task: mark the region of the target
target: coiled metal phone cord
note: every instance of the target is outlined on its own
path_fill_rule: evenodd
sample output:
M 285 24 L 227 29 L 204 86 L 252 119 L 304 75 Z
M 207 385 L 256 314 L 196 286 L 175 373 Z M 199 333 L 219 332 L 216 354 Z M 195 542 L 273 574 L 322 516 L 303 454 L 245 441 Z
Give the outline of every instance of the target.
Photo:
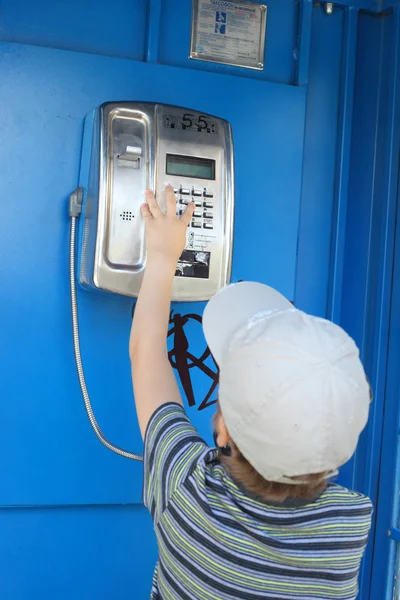
M 73 338 L 74 352 L 77 372 L 81 391 L 87 415 L 91 425 L 99 441 L 110 450 L 126 458 L 142 462 L 143 458 L 141 455 L 127 451 L 113 444 L 107 440 L 98 424 L 92 408 L 90 397 L 87 388 L 82 361 L 80 347 L 78 312 L 75 273 L 76 239 L 76 222 L 81 213 L 83 193 L 82 188 L 78 188 L 69 196 L 70 236 L 70 252 L 69 256 L 70 274 L 70 290 Z

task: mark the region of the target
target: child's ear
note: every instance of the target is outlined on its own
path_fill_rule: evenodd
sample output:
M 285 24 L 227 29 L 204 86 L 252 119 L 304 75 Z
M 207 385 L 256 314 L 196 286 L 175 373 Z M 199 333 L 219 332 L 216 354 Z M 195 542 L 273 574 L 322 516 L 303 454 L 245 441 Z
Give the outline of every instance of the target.
M 221 413 L 218 414 L 215 420 L 215 428 L 217 447 L 223 447 L 229 445 L 231 441 L 228 431 L 226 427 L 225 422 Z

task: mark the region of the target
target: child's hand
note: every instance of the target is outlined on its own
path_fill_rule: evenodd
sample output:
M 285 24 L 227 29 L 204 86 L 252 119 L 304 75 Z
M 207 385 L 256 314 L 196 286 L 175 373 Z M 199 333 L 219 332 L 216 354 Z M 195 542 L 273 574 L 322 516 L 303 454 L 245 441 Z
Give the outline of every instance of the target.
M 146 197 L 147 203 L 142 205 L 141 209 L 142 215 L 145 221 L 146 231 L 147 258 L 148 262 L 160 261 L 174 268 L 186 245 L 186 232 L 194 211 L 194 203 L 188 205 L 185 211 L 180 217 L 176 215 L 176 201 L 174 191 L 171 186 L 167 186 L 166 191 L 166 215 L 162 212 L 153 192 L 149 190 L 146 193 Z

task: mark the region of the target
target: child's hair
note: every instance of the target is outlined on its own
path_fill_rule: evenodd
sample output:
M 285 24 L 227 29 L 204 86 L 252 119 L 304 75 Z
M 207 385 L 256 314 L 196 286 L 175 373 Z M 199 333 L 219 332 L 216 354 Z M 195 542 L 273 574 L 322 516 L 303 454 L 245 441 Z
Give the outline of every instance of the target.
M 241 453 L 231 439 L 230 444 L 232 452 L 230 456 L 226 456 L 221 453 L 219 459 L 220 463 L 224 465 L 229 474 L 240 487 L 250 495 L 266 503 L 281 504 L 288 500 L 311 502 L 317 498 L 325 491 L 327 484 L 325 477 L 326 473 L 306 475 L 296 478 L 304 482 L 301 484 L 290 484 L 275 482 L 271 482 L 264 479 L 254 468 Z M 222 415 L 219 404 L 214 419 L 215 426 Z

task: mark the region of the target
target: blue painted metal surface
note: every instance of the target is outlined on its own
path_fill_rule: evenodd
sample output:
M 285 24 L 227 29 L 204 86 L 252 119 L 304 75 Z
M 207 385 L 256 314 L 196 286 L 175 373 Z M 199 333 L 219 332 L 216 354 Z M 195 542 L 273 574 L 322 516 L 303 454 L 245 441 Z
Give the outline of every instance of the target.
M 400 241 L 399 210 L 397 210 L 396 246 L 393 283 L 391 303 L 389 350 L 388 356 L 386 390 L 386 405 L 382 441 L 382 461 L 380 470 L 379 491 L 379 502 L 377 507 L 375 548 L 371 587 L 371 599 L 377 595 L 385 600 L 392 600 L 393 596 L 393 589 L 396 584 L 398 595 L 398 574 L 400 554 L 399 550 L 400 540 L 399 532 L 400 522 L 400 450 L 399 441 L 400 387 L 400 314 L 399 310 L 400 302 Z
M 4 600 L 106 600 L 144 600 L 149 598 L 153 571 L 156 562 L 157 552 L 152 525 L 146 510 L 141 506 L 90 506 L 73 508 L 67 507 L 0 510 L 0 528 L 2 535 L 0 546 L 0 597 Z
M 146 60 L 149 62 L 158 62 L 159 56 L 159 45 L 161 18 L 162 0 L 149 0 L 148 5 L 148 24 L 147 29 L 146 52 Z
M 336 11 L 328 19 L 321 7 L 315 6 L 313 10 L 310 69 L 307 97 L 306 128 L 304 148 L 302 193 L 301 216 L 299 235 L 295 303 L 299 308 L 320 316 L 326 316 L 330 252 L 330 237 L 334 199 L 334 186 L 337 150 L 337 117 L 339 110 L 342 60 L 341 56 L 344 14 L 341 10 Z
M 124 0 L 101 1 L 61 0 L 38 0 L 33 3 L 23 0 L 12 1 L 1 4 L 0 40 L 86 52 L 142 60 L 144 55 L 147 12 L 147 0 L 135 0 L 131 2 Z
M 389 61 L 392 103 L 390 113 L 390 131 L 387 139 L 391 150 L 391 160 L 388 166 L 388 181 L 391 201 L 388 207 L 388 216 L 385 234 L 389 242 L 393 237 L 393 231 L 396 225 L 396 241 L 394 263 L 388 262 L 382 294 L 386 309 L 390 314 L 389 320 L 390 326 L 387 362 L 384 355 L 380 359 L 377 368 L 377 381 L 378 393 L 385 394 L 385 408 L 383 418 L 382 442 L 378 501 L 376 511 L 376 528 L 371 586 L 371 599 L 379 596 L 387 600 L 397 597 L 399 593 L 398 574 L 400 560 L 398 529 L 400 525 L 400 453 L 399 449 L 400 377 L 399 369 L 400 355 L 400 324 L 398 307 L 400 306 L 400 273 L 399 178 L 398 161 L 400 146 L 400 81 L 399 60 L 400 38 L 400 13 L 398 5 L 394 11 L 393 38 L 393 60 Z
M 353 464 L 347 467 L 352 469 L 353 486 L 357 489 L 364 489 L 379 507 L 381 492 L 378 487 L 379 473 L 388 458 L 381 450 L 383 415 L 390 407 L 385 391 L 387 340 L 389 324 L 388 313 L 390 304 L 396 200 L 396 184 L 398 169 L 399 138 L 398 129 L 398 95 L 393 84 L 397 79 L 397 55 L 395 50 L 398 36 L 398 23 L 392 14 L 382 18 L 364 13 L 360 15 L 358 37 L 357 55 L 364 58 L 357 63 L 353 118 L 353 132 L 347 217 L 347 227 L 341 313 L 341 322 L 355 338 L 361 347 L 364 364 L 373 386 L 375 398 L 371 411 L 369 424 L 361 439 Z M 383 577 L 376 581 L 377 586 L 370 591 L 372 567 L 376 569 L 383 556 L 376 552 L 376 540 L 384 535 L 381 525 L 374 520 L 361 583 L 362 587 L 361 597 L 374 599 L 383 595 Z
M 397 528 L 397 527 L 393 527 L 387 531 L 387 534 L 390 539 L 398 543 L 400 542 L 400 529 Z
M 297 33 L 296 47 L 294 51 L 295 62 L 294 69 L 294 82 L 296 85 L 303 86 L 307 85 L 309 76 L 310 60 L 311 37 L 313 14 L 313 4 L 309 1 L 299 3 L 299 25 Z
M 358 13 L 353 7 L 345 11 L 344 24 L 344 34 L 342 56 L 340 103 L 338 126 L 338 143 L 337 147 L 335 192 L 336 200 L 333 207 L 332 224 L 331 254 L 330 287 L 327 299 L 328 306 L 327 317 L 337 323 L 341 321 L 341 308 L 343 292 L 343 270 L 345 258 L 346 221 L 347 213 L 347 202 L 349 186 L 352 136 L 355 73 L 356 69 L 357 34 L 358 26 Z
M 99 445 L 86 421 L 75 374 L 71 343 L 68 289 L 68 222 L 66 214 L 66 197 L 77 184 L 83 119 L 90 110 L 103 102 L 114 98 L 156 100 L 196 108 L 225 117 L 233 124 L 236 148 L 236 191 L 237 195 L 233 278 L 269 281 L 292 299 L 294 291 L 304 121 L 305 93 L 298 88 L 224 76 L 223 85 L 218 74 L 178 69 L 97 56 L 4 44 L 0 46 L 2 57 L 2 104 L 7 115 L 4 128 L 11 143 L 0 150 L 2 166 L 9 176 L 0 182 L 2 197 L 19 199 L 5 204 L 1 238 L 2 252 L 11 258 L 3 280 L 9 294 L 0 301 L 16 308 L 4 313 L 3 338 L 9 350 L 3 361 L 1 397 L 12 397 L 4 409 L 9 426 L 0 440 L 1 452 L 9 454 L 0 485 L 1 504 L 52 504 L 136 502 L 141 500 L 141 466 L 117 457 Z M 127 349 L 132 301 L 114 296 L 99 297 L 80 291 L 81 336 L 89 390 L 105 433 L 123 447 L 141 447 L 133 405 Z M 24 351 L 30 356 L 23 378 L 19 377 L 19 331 L 24 330 Z M 209 435 L 210 410 L 199 413 L 194 408 L 191 414 L 204 435 Z M 188 330 L 189 342 L 196 355 L 205 342 L 199 329 Z M 198 397 L 204 396 L 207 382 L 194 374 Z M 30 155 L 28 177 L 21 177 L 22 155 Z M 184 305 L 174 310 L 201 314 L 202 306 Z M 24 238 L 23 248 L 19 240 L 11 231 L 19 231 Z M 25 306 L 25 290 L 29 289 L 29 306 Z M 18 274 L 26 272 L 23 288 Z M 240 94 L 239 104 L 229 101 Z M 194 76 L 198 87 L 193 95 Z M 209 89 L 219 90 L 210 97 Z M 24 100 L 29 97 L 29 112 Z M 28 394 L 36 399 L 28 402 Z M 15 77 L 22 71 L 23 79 Z

